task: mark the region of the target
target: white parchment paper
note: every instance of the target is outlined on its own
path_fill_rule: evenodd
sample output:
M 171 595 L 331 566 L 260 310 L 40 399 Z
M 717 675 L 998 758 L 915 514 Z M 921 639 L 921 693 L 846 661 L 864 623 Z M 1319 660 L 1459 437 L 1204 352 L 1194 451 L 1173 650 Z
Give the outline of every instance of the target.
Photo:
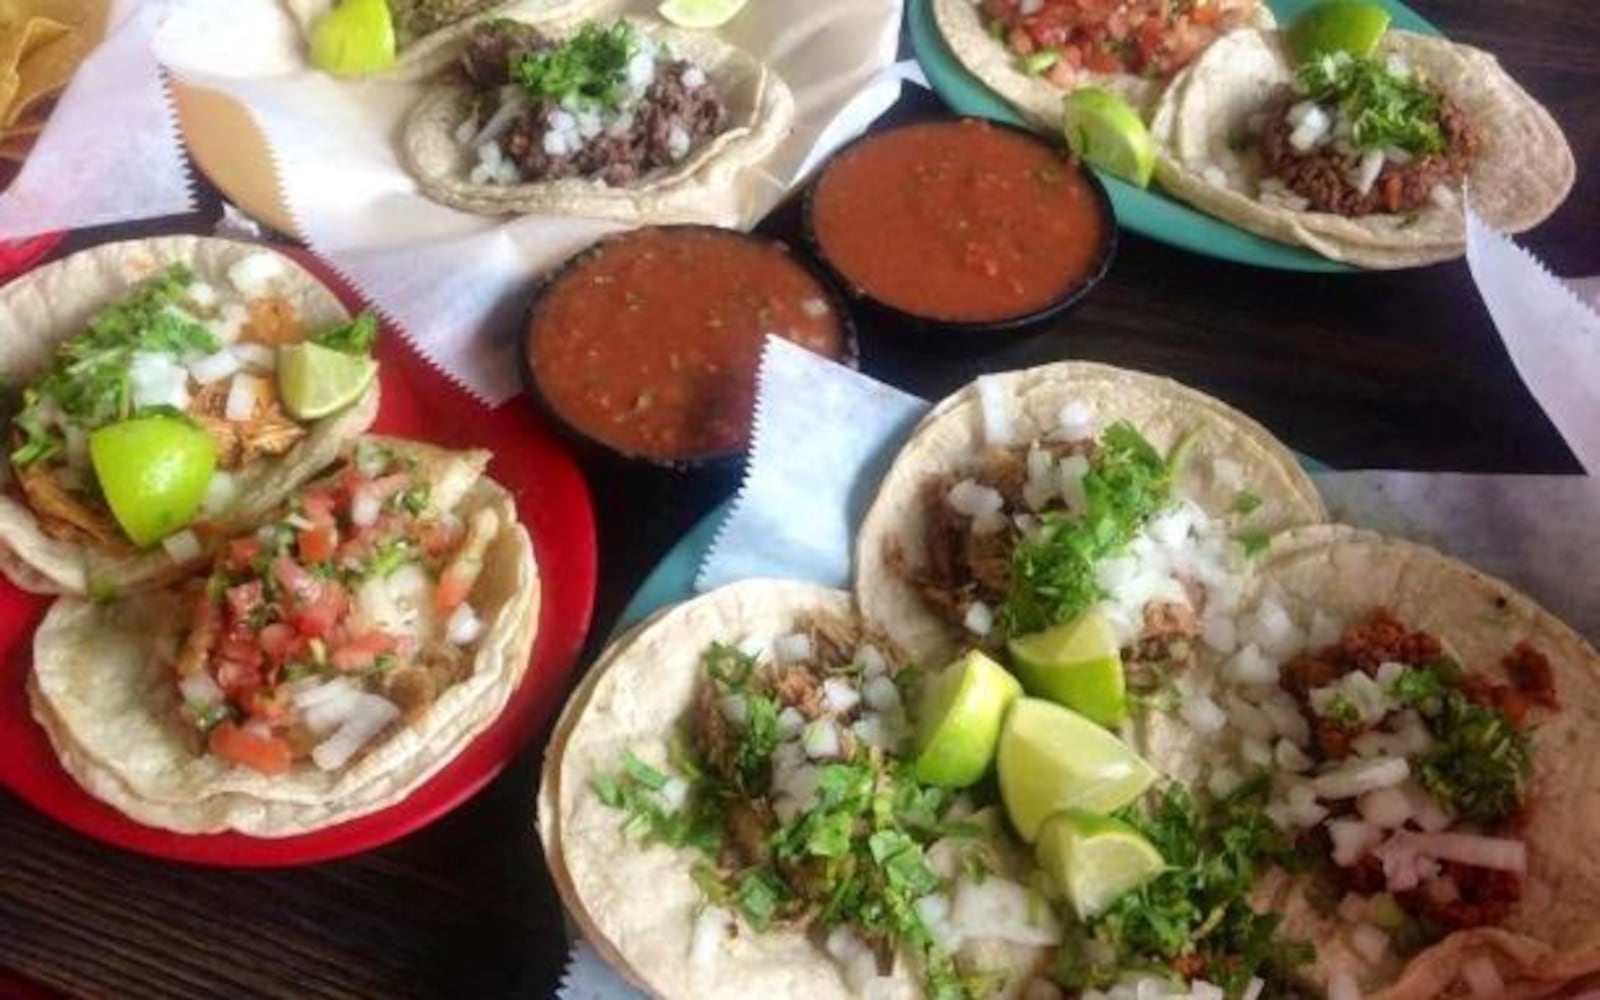
M 393 140 L 404 116 L 423 91 L 419 83 L 337 81 L 305 67 L 299 32 L 277 0 L 175 0 L 176 8 L 160 37 L 160 58 L 183 81 L 223 92 L 245 106 L 268 140 L 286 204 L 302 237 L 402 326 L 423 355 L 486 402 L 497 404 L 517 392 L 519 381 L 514 356 L 517 321 L 533 278 L 618 226 L 568 217 L 530 216 L 507 222 L 450 209 L 424 199 L 400 165 Z M 774 156 L 744 178 L 745 189 L 729 193 L 727 224 L 751 224 L 775 204 L 818 156 L 862 131 L 897 99 L 901 80 L 892 70 L 901 16 L 901 0 L 758 0 L 722 31 L 725 38 L 766 60 L 796 93 L 796 129 Z M 609 11 L 649 15 L 656 4 L 643 0 L 614 0 Z
M 80 228 L 186 212 L 195 208 L 192 186 L 152 44 L 161 15 L 160 2 L 119 0 L 110 12 L 106 37 L 75 72 L 16 179 L 0 196 L 0 238 L 19 238 L 57 230 Z

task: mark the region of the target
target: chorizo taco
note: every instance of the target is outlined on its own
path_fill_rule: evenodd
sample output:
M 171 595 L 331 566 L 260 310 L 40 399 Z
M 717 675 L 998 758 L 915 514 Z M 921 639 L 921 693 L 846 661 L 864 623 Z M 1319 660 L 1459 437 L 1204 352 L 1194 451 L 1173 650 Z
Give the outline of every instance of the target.
M 403 159 L 425 194 L 448 205 L 485 214 L 549 212 L 637 222 L 725 222 L 727 189 L 738 175 L 766 158 L 789 132 L 795 111 L 788 86 L 760 61 L 710 34 L 687 32 L 632 19 L 587 23 L 557 32 L 502 18 L 474 28 L 460 58 L 460 80 L 434 87 L 410 113 L 403 131 Z
M 981 378 L 942 402 L 914 430 L 879 487 L 856 542 L 855 575 L 861 610 L 919 663 L 945 661 L 964 645 L 1000 650 L 1009 641 L 1069 624 L 1093 611 L 1147 682 L 1195 655 L 1197 635 L 1241 597 L 1253 554 L 1273 531 L 1326 519 L 1316 490 L 1291 453 L 1256 422 L 1221 402 L 1172 381 L 1092 363 L 1068 362 Z
M 1239 638 L 1181 683 L 1179 709 L 1154 723 L 1168 731 L 1142 745 L 1155 765 L 1186 774 L 1203 811 L 1249 776 L 1265 785 L 1263 815 L 1296 846 L 1248 889 L 1252 908 L 1281 916 L 1274 933 L 1303 959 L 1285 983 L 1313 995 L 1410 1000 L 1445 996 L 1539 997 L 1561 995 L 1576 981 L 1600 971 L 1600 881 L 1575 831 L 1591 829 L 1597 818 L 1594 756 L 1584 752 L 1600 708 L 1595 679 L 1600 657 L 1573 631 L 1513 589 L 1433 550 L 1340 526 L 1312 526 L 1277 536 L 1237 617 Z M 1118 964 L 1176 956 L 1122 947 Z M 1108 927 L 1097 936 L 1115 944 Z
M 141 823 L 187 833 L 232 830 L 259 837 L 290 836 L 350 819 L 399 801 L 450 760 L 497 717 L 526 670 L 539 616 L 540 584 L 531 544 L 508 492 L 484 474 L 487 452 L 452 452 L 409 441 L 365 436 L 334 471 L 302 488 L 258 529 L 229 539 L 203 576 L 103 603 L 64 597 L 54 605 L 36 633 L 29 691 L 34 717 L 45 728 L 64 766 L 90 792 Z
M 289 258 L 260 246 L 201 237 L 167 237 L 97 246 L 42 268 L 0 289 L 0 379 L 10 391 L 3 414 L 5 460 L 0 463 L 0 569 L 19 586 L 44 592 L 105 593 L 179 574 L 199 561 L 218 533 L 252 522 L 327 464 L 374 420 L 379 402 L 375 363 L 369 357 L 378 328 L 370 313 L 352 319 L 331 290 Z M 334 366 L 355 371 L 354 398 L 292 399 L 281 391 L 289 372 L 314 353 L 332 357 Z
M 1258 0 L 1215 0 L 1203 3 L 1170 3 L 1165 0 L 1093 0 L 932 0 L 937 27 L 959 62 L 1038 127 L 1054 132 L 1062 125 L 1062 96 L 1078 87 L 1095 86 L 1117 94 L 1147 117 L 1168 81 L 1218 37 L 1238 27 L 1269 27 L 1275 22 L 1269 9 Z
M 414 80 L 427 79 L 455 59 L 460 40 L 477 25 L 508 15 L 541 22 L 582 16 L 597 6 L 596 0 L 284 0 L 305 38 L 311 63 L 338 76 Z
M 569 911 L 585 936 L 611 964 L 650 995 L 661 997 L 1015 995 L 1037 975 L 1049 947 L 1061 940 L 1061 923 L 1050 912 L 1029 912 L 1026 856 L 1006 834 L 998 811 L 918 780 L 906 768 L 908 671 L 890 643 L 862 625 L 846 592 L 791 582 L 755 580 L 733 584 L 676 606 L 622 637 L 601 657 L 564 712 L 547 751 L 539 799 L 539 831 L 548 863 Z
M 1151 127 L 1159 152 L 1155 177 L 1166 190 L 1197 207 L 1265 237 L 1308 247 L 1328 257 L 1374 268 L 1415 266 L 1462 255 L 1466 246 L 1462 191 L 1488 223 L 1507 232 L 1522 232 L 1548 217 L 1569 193 L 1575 174 L 1574 157 L 1555 119 L 1486 52 L 1440 38 L 1391 29 L 1371 56 L 1322 55 L 1297 64 L 1281 32 L 1241 31 L 1221 40 L 1180 75 L 1162 98 Z

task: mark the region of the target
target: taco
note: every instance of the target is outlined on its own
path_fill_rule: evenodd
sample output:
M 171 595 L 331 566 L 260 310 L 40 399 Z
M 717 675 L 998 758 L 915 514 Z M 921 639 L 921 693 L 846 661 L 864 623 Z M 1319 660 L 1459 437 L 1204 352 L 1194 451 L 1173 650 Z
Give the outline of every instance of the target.
M 46 730 L 64 766 L 90 792 L 141 823 L 187 833 L 233 830 L 260 837 L 290 836 L 370 813 L 402 799 L 452 758 L 495 719 L 526 670 L 539 615 L 540 585 L 530 541 L 508 492 L 483 474 L 487 452 L 452 452 L 409 441 L 368 437 L 331 474 L 304 487 L 259 530 L 231 538 L 206 575 L 104 604 L 61 598 L 37 631 L 29 690 L 34 716 Z
M 1168 380 L 1091 363 L 1069 362 L 982 378 L 942 402 L 914 431 L 889 469 L 862 524 L 855 555 L 856 586 L 862 612 L 920 664 L 940 663 L 968 644 L 998 650 L 1009 640 L 1062 626 L 1093 612 L 1106 621 L 1137 683 L 1154 683 L 1197 652 L 1196 638 L 1241 597 L 1253 553 L 1274 530 L 1324 520 L 1323 503 L 1290 452 L 1251 419 L 1216 400 Z
M 0 289 L 0 377 L 12 391 L 1 426 L 7 458 L 0 465 L 0 568 L 17 585 L 44 592 L 105 593 L 178 574 L 199 561 L 217 533 L 252 522 L 333 459 L 376 415 L 379 394 L 375 377 L 353 403 L 313 419 L 295 418 L 280 395 L 277 362 L 303 342 L 367 361 L 377 329 L 371 314 L 352 319 L 331 291 L 289 258 L 258 246 L 200 237 L 167 237 L 98 246 L 42 268 Z M 148 525 L 154 506 L 133 500 L 117 509 L 106 494 L 99 432 L 150 426 L 152 422 L 170 425 L 152 449 L 170 460 L 171 438 L 183 438 L 194 456 L 182 497 L 159 509 L 158 523 Z M 148 460 L 130 452 L 124 465 Z
M 1418 1000 L 1439 996 L 1530 997 L 1565 995 L 1563 987 L 1600 970 L 1600 881 L 1579 834 L 1600 819 L 1593 755 L 1585 752 L 1600 706 L 1594 683 L 1600 657 L 1573 631 L 1506 585 L 1430 549 L 1335 525 L 1292 530 L 1276 538 L 1238 615 L 1240 642 L 1182 681 L 1182 708 L 1152 723 L 1168 732 L 1142 744 L 1155 765 L 1186 774 L 1203 813 L 1254 772 L 1266 787 L 1261 813 L 1295 844 L 1271 870 L 1258 871 L 1249 892 L 1252 908 L 1281 917 L 1273 936 L 1302 960 L 1284 982 L 1320 996 Z M 1128 967 L 1173 955 L 1121 947 L 1115 963 Z M 1105 925 L 1090 933 L 1109 939 Z
M 403 133 L 403 159 L 425 194 L 448 205 L 486 214 L 549 212 L 637 222 L 717 221 L 717 205 L 736 176 L 770 154 L 791 129 L 795 107 L 788 86 L 757 59 L 709 34 L 680 31 L 641 21 L 591 22 L 557 35 L 516 21 L 500 20 L 476 27 L 464 47 L 459 68 L 465 82 L 443 84 L 430 91 L 409 114 Z
M 418 80 L 432 76 L 455 58 L 461 39 L 476 26 L 501 17 L 520 17 L 528 20 L 551 21 L 582 16 L 597 6 L 596 0 L 285 0 L 286 6 L 307 40 L 310 62 L 339 76 Z
M 1548 217 L 1563 202 L 1575 179 L 1574 157 L 1558 125 L 1538 102 L 1516 84 L 1489 53 L 1447 40 L 1395 30 L 1387 33 L 1372 56 L 1324 55 L 1296 65 L 1281 33 L 1248 30 L 1227 36 L 1180 75 L 1162 98 L 1151 128 L 1160 153 L 1155 177 L 1166 190 L 1197 207 L 1260 235 L 1308 247 L 1328 257 L 1374 268 L 1413 266 L 1460 256 L 1466 247 L 1462 190 L 1485 220 L 1502 231 L 1521 232 Z
M 730 585 L 670 609 L 617 641 L 602 657 L 564 712 L 547 751 L 539 801 L 539 835 L 562 897 L 587 940 L 624 975 L 655 997 L 914 996 L 982 978 L 998 993 L 1017 994 L 1062 932 L 1056 916 L 1029 912 L 1026 857 L 1003 831 L 1000 813 L 919 781 L 904 766 L 908 727 L 901 694 L 909 679 L 893 646 L 860 624 L 847 593 L 810 585 L 759 579 Z
M 1258 0 L 1214 0 L 1204 3 L 1170 3 L 1165 0 L 1117 0 L 1111 3 L 1072 0 L 932 0 L 935 23 L 958 60 L 981 81 L 1013 105 L 1035 126 L 1054 132 L 1062 126 L 1062 95 L 1079 87 L 1096 86 L 1120 95 L 1147 118 L 1165 84 L 1219 36 L 1240 27 L 1270 27 L 1274 22 L 1270 10 Z

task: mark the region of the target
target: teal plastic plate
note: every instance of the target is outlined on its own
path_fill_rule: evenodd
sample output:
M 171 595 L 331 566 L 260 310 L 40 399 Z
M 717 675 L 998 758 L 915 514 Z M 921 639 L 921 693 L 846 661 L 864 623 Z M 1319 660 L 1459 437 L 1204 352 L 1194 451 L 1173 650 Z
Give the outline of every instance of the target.
M 1195 210 L 1155 190 L 1142 189 L 1101 172 L 1122 228 L 1209 257 L 1260 267 L 1303 272 L 1350 273 L 1359 270 L 1303 249 L 1270 241 Z M 958 114 L 1025 125 L 1015 111 L 959 63 L 937 29 L 929 0 L 908 0 L 908 16 L 913 49 L 934 91 Z M 1441 34 L 1432 24 L 1397 0 L 1376 0 L 1391 13 L 1392 27 L 1430 35 Z M 1286 24 L 1319 0 L 1269 0 L 1268 4 L 1280 23 Z

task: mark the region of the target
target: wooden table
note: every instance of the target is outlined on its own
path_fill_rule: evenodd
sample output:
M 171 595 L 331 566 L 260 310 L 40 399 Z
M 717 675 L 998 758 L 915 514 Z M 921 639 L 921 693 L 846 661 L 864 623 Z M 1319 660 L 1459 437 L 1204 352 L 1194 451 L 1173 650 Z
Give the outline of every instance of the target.
M 120 853 L 65 831 L 0 793 L 0 967 L 70 995 L 118 997 L 230 996 L 551 996 L 567 950 L 559 905 L 540 862 L 530 817 L 541 748 L 538 741 L 481 795 L 432 827 L 362 857 L 293 871 L 232 872 L 186 868 Z M 1245 409 L 1302 452 L 1337 466 L 1546 473 L 1576 471 L 1575 462 L 1517 378 L 1460 262 L 1396 274 L 1314 277 L 1245 269 L 1179 252 L 1127 234 L 1116 264 L 1100 290 L 1047 334 L 978 353 L 930 353 L 925 345 L 864 329 L 864 369 L 924 396 L 942 395 L 978 373 L 1066 358 L 1088 358 L 1174 376 Z M 1505 5 L 1417 0 L 1415 6 L 1454 38 L 1490 49 L 1563 125 L 1580 163 L 1577 187 L 1562 211 L 1524 241 L 1560 275 L 1600 274 L 1600 170 L 1600 19 L 1579 0 L 1527 0 Z M 639 469 L 590 469 L 600 527 L 601 583 L 594 636 L 601 637 L 647 570 L 735 484 L 725 475 L 680 476 Z M 208 231 L 219 208 L 210 192 L 196 216 L 74 235 L 67 248 L 157 231 Z M 912 95 L 894 110 L 894 119 L 934 113 L 938 105 L 926 95 Z M 779 213 L 766 228 L 792 234 L 792 213 Z M 0 996 L 16 990 L 0 973 Z

